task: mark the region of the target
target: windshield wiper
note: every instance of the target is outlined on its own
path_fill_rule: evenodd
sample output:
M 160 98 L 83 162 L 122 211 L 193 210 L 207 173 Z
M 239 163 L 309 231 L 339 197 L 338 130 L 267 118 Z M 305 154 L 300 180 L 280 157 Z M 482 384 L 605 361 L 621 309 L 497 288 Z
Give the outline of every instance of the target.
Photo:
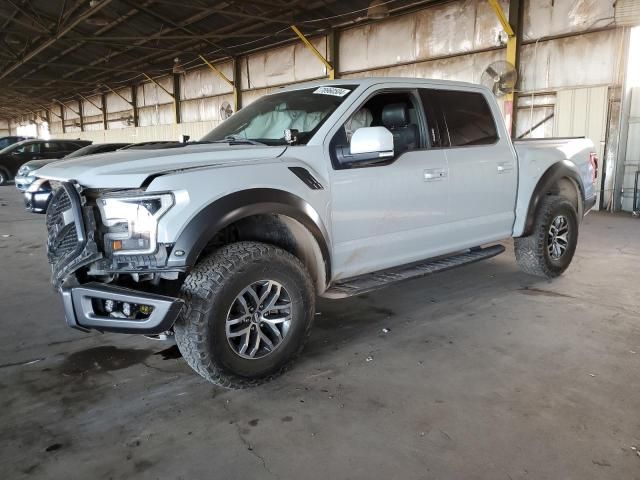
M 224 138 L 224 140 L 220 140 L 212 142 L 213 143 L 221 143 L 225 142 L 230 143 L 241 143 L 253 145 L 257 145 L 266 146 L 266 144 L 258 141 L 246 138 L 242 138 L 231 135 L 229 135 Z

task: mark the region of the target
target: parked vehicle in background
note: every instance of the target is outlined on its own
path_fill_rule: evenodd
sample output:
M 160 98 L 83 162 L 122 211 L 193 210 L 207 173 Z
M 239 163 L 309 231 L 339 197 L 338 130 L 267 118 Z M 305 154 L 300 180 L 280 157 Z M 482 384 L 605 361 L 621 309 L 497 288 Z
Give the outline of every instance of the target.
M 22 141 L 11 145 L 0 151 L 0 185 L 4 185 L 15 177 L 20 167 L 27 162 L 36 159 L 59 159 L 83 147 L 91 144 L 91 141 L 80 140 L 54 139 L 46 140 L 33 139 Z
M 26 192 L 27 188 L 37 179 L 34 175 L 35 171 L 47 164 L 60 160 L 60 158 L 48 158 L 44 159 L 32 160 L 27 162 L 20 167 L 15 178 L 15 187 L 22 192 Z M 78 149 L 62 158 L 68 159 L 83 156 L 114 151 L 130 145 L 126 143 L 104 143 L 102 144 L 91 144 Z
M 4 137 L 0 137 L 0 149 L 4 149 L 8 146 L 21 141 L 33 138 L 34 137 L 22 136 L 2 136 Z
M 123 151 L 101 157 L 56 162 L 39 170 L 40 181 L 49 181 L 55 190 L 47 212 L 48 250 L 53 285 L 61 292 L 67 324 L 77 329 L 153 335 L 174 338 L 186 362 L 208 381 L 227 387 L 250 387 L 281 373 L 301 351 L 313 323 L 316 296 L 341 298 L 369 292 L 394 282 L 414 278 L 493 257 L 506 249 L 499 241 L 514 237 L 516 260 L 523 271 L 546 278 L 558 277 L 568 268 L 576 249 L 580 222 L 596 201 L 597 164 L 592 141 L 585 139 L 548 139 L 511 142 L 497 101 L 489 88 L 465 83 L 407 78 L 371 78 L 316 82 L 279 89 L 241 109 L 198 142 L 155 151 Z

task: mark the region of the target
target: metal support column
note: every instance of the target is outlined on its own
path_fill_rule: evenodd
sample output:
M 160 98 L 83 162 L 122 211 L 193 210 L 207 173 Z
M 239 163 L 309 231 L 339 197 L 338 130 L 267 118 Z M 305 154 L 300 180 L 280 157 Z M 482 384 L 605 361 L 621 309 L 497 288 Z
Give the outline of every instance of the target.
M 327 49 L 329 60 L 333 68 L 333 78 L 339 78 L 340 67 L 339 66 L 339 32 L 334 29 L 327 35 Z
M 513 37 L 510 37 L 507 45 L 507 55 L 508 61 L 512 62 L 519 77 L 520 67 L 520 55 L 523 33 L 524 11 L 523 0 L 510 0 L 509 13 L 509 22 L 515 34 Z M 511 94 L 512 108 L 512 118 L 511 120 L 512 126 L 511 130 L 512 138 L 515 138 L 517 126 L 517 108 L 518 98 L 517 89 L 520 83 L 519 79 L 516 83 L 516 92 Z
M 60 116 L 61 120 L 62 132 L 63 134 L 66 133 L 65 121 L 64 116 L 64 107 L 61 103 L 60 105 Z
M 173 87 L 174 109 L 175 123 L 180 125 L 181 121 L 181 108 L 180 85 L 180 74 L 173 74 Z
M 81 98 L 79 101 L 78 99 L 78 112 L 81 132 L 84 132 L 84 111 L 83 106 Z
M 315 47 L 299 29 L 295 25 L 291 25 L 291 28 L 306 46 L 325 66 L 327 71 L 327 75 L 329 79 L 333 80 L 335 77 L 335 71 L 334 67 Z
M 241 64 L 240 60 L 236 57 L 234 57 L 233 62 L 233 84 L 234 106 L 234 112 L 239 111 L 242 107 L 241 73 Z
M 106 95 L 102 93 L 101 98 L 101 106 L 103 126 L 103 130 L 108 130 L 108 119 L 107 108 Z
M 137 86 L 132 84 L 131 89 L 131 97 L 132 99 L 130 103 L 132 107 L 133 111 L 133 126 L 138 128 L 139 124 L 139 115 L 137 103 Z
M 499 0 L 487 0 L 494 11 L 504 30 L 508 35 L 506 55 L 506 60 L 513 65 L 517 72 L 519 72 L 519 51 L 522 38 L 523 9 L 521 6 L 523 0 L 510 0 L 509 9 L 509 16 L 507 17 L 500 4 Z M 505 123 L 512 137 L 516 136 L 515 127 L 515 117 L 517 108 L 515 104 L 516 98 L 512 92 L 504 96 L 504 107 Z

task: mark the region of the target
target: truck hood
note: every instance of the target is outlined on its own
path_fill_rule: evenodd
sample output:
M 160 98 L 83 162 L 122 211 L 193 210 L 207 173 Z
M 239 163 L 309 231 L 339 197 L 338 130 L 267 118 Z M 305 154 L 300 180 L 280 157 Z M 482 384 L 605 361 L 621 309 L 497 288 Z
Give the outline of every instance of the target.
M 37 177 L 61 181 L 73 180 L 87 188 L 139 188 L 149 176 L 199 167 L 218 167 L 270 161 L 282 155 L 287 146 L 230 145 L 226 143 L 220 144 L 180 145 L 176 147 L 157 150 L 126 150 L 56 161 L 41 168 L 36 173 Z

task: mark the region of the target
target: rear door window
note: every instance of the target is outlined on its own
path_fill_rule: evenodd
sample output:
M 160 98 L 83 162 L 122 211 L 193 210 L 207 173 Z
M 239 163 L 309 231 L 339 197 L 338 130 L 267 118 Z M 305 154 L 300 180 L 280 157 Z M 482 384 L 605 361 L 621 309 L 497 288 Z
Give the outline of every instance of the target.
M 15 150 L 16 152 L 21 153 L 39 153 L 40 151 L 40 147 L 41 147 L 40 143 L 27 143 L 29 144 L 22 145 Z
M 429 135 L 434 145 L 456 147 L 494 144 L 498 139 L 497 128 L 490 108 L 485 98 L 481 93 L 460 91 L 428 89 L 421 92 L 422 98 L 429 124 Z

